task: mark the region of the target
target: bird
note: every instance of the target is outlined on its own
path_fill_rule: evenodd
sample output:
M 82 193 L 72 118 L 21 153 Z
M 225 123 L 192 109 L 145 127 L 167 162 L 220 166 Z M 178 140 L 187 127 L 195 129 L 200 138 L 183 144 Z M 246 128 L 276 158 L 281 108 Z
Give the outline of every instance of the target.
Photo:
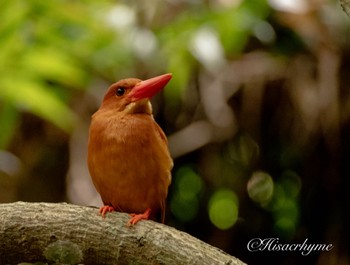
M 131 217 L 127 225 L 132 226 L 144 219 L 160 220 L 164 224 L 166 200 L 171 179 L 171 171 L 174 164 L 170 154 L 166 135 L 154 119 L 150 99 L 165 87 L 172 77 L 171 72 L 145 80 L 134 78 L 123 79 L 111 85 L 108 89 L 99 108 L 92 116 L 89 131 L 87 162 L 92 181 L 103 202 L 103 206 L 98 210 L 103 219 L 108 212 L 116 211 L 129 213 Z

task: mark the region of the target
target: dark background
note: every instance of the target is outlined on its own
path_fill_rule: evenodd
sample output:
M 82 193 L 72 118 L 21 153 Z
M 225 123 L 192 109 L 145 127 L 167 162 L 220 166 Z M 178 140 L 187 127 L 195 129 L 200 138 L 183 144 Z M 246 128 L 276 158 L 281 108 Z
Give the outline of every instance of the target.
M 169 72 L 173 73 L 173 78 L 164 91 L 153 99 L 154 116 L 168 136 L 170 148 L 175 164 L 168 202 L 167 224 L 189 233 L 251 264 L 349 264 L 349 234 L 350 116 L 349 69 L 350 61 L 349 38 L 349 19 L 336 1 L 247 1 L 232 0 L 102 1 L 44 1 L 4 0 L 0 5 L 0 202 L 26 201 L 69 202 L 82 205 L 100 206 L 101 202 L 91 183 L 86 164 L 87 135 L 91 114 L 97 109 L 108 86 L 120 79 L 128 77 L 147 78 Z M 302 243 L 307 237 L 308 243 L 333 244 L 334 248 L 328 252 L 313 252 L 305 257 L 299 252 L 248 252 L 247 243 L 254 238 L 279 238 L 280 243 Z

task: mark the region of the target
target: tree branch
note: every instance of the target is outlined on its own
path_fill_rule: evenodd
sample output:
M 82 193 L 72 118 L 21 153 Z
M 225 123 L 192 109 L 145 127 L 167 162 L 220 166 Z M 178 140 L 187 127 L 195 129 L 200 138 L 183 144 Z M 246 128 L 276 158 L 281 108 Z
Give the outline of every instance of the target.
M 123 213 L 109 213 L 104 220 L 98 214 L 96 208 L 79 206 L 63 203 L 35 203 L 18 202 L 6 204 L 0 204 L 0 264 L 16 264 L 22 262 L 52 262 L 70 264 L 175 264 L 222 264 L 243 265 L 244 263 L 220 250 L 176 229 L 151 221 L 143 221 L 132 227 L 126 226 L 129 216 Z
M 345 13 L 349 16 L 350 16 L 350 0 L 340 0 L 340 3 Z

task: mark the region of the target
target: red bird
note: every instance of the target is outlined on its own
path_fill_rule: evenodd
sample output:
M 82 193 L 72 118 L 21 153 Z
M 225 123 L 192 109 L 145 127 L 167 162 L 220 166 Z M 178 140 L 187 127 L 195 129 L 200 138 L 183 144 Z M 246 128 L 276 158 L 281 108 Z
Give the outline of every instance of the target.
M 132 225 L 143 219 L 156 219 L 157 213 L 161 212 L 161 221 L 164 222 L 166 198 L 171 180 L 171 171 L 173 163 L 169 153 L 166 136 L 153 117 L 150 99 L 167 84 L 172 77 L 172 74 L 165 74 L 144 81 L 134 78 L 123 79 L 111 85 L 105 95 L 101 106 L 95 114 L 93 114 L 89 132 L 88 151 L 88 167 L 94 184 L 102 199 L 104 206 L 100 208 L 100 213 L 104 217 L 107 212 L 117 211 L 130 213 L 132 217 L 127 224 Z

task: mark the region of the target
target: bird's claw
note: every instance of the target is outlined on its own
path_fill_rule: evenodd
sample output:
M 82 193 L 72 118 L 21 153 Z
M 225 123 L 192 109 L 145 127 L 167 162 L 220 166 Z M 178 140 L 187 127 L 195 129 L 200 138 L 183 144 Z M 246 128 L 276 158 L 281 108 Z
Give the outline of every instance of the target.
M 151 213 L 151 209 L 149 208 L 147 208 L 145 212 L 141 214 L 137 214 L 133 213 L 129 214 L 132 218 L 128 221 L 127 226 L 132 226 L 139 222 L 141 220 L 148 220 Z
M 100 207 L 99 211 L 99 215 L 100 213 L 104 219 L 107 212 L 111 212 L 115 210 L 112 206 L 107 205 L 103 205 L 105 206 Z

